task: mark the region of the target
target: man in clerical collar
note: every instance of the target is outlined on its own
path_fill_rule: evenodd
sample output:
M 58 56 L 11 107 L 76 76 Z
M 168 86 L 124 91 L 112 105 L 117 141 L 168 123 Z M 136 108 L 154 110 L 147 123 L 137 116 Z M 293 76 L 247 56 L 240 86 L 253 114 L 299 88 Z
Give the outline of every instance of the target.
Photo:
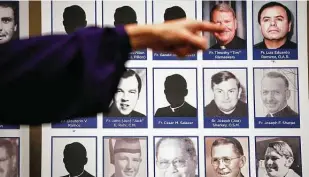
M 241 144 L 237 139 L 230 137 L 223 137 L 215 140 L 212 145 L 211 150 L 211 164 L 216 175 L 216 177 L 244 177 L 244 176 L 241 171 L 241 169 L 245 166 L 247 159 L 244 154 L 243 148 Z
M 155 114 L 155 117 L 196 117 L 197 115 L 197 109 L 195 108 L 185 101 L 185 97 L 188 95 L 187 83 L 184 77 L 178 74 L 174 74 L 167 77 L 164 84 L 165 88 L 164 92 L 167 100 L 170 104 L 169 106 L 161 108 L 158 109 Z
M 294 157 L 293 152 L 291 148 L 286 142 L 282 141 L 280 141 L 270 142 L 266 150 L 264 162 L 266 173 L 264 176 L 263 173 L 258 176 L 260 177 L 301 177 L 290 167 L 293 165 L 294 161 Z
M 86 148 L 80 143 L 78 142 L 74 142 L 70 144 L 68 144 L 66 145 L 64 150 L 63 155 L 64 156 L 63 161 L 65 165 L 66 170 L 70 173 L 69 174 L 63 177 L 94 177 L 94 176 L 88 173 L 84 168 L 88 161 Z
M 293 111 L 287 103 L 287 101 L 290 97 L 291 92 L 289 88 L 289 82 L 286 77 L 282 74 L 281 73 L 272 71 L 273 72 L 268 72 L 263 78 L 261 84 L 261 95 L 263 103 L 269 113 L 265 116 L 268 117 L 296 117 L 299 115 L 294 111 Z
M 128 138 L 120 138 L 116 139 L 115 144 L 113 150 L 110 150 L 111 154 L 111 163 L 114 164 L 115 169 L 115 173 L 110 177 L 136 177 L 139 171 L 141 162 L 142 162 L 141 155 L 142 154 L 140 142 L 138 138 L 132 138 L 126 137 Z M 110 138 L 110 144 L 111 142 L 112 138 L 111 140 Z
M 226 30 L 222 32 L 215 32 L 214 35 L 217 41 L 218 42 L 214 45 L 209 48 L 211 49 L 246 49 L 246 44 L 247 46 L 246 40 L 245 40 L 241 38 L 236 35 L 237 25 L 237 21 L 235 13 L 233 9 L 228 4 L 224 3 L 220 3 L 215 5 L 212 9 L 210 13 L 210 20 L 214 23 L 222 25 L 226 27 Z
M 259 49 L 297 49 L 297 44 L 291 41 L 290 38 L 292 31 L 292 13 L 287 7 L 280 3 L 276 2 L 269 2 L 261 7 L 258 13 L 258 24 L 259 22 L 261 32 L 264 38 L 263 41 L 255 45 L 254 48 Z
M 142 86 L 142 82 L 140 76 L 134 71 L 129 69 L 124 73 L 118 86 L 118 88 L 113 100 L 113 102 L 110 107 L 110 111 L 108 115 L 105 116 L 107 117 L 145 117 L 145 115 L 134 110 L 138 101 L 140 94 Z
M 241 85 L 237 77 L 232 73 L 228 71 L 222 71 L 215 74 L 211 77 L 211 87 L 214 95 L 214 99 L 205 107 L 204 112 L 204 116 L 207 117 L 239 117 L 237 118 L 247 117 L 247 104 L 241 101 L 240 98 L 242 91 Z

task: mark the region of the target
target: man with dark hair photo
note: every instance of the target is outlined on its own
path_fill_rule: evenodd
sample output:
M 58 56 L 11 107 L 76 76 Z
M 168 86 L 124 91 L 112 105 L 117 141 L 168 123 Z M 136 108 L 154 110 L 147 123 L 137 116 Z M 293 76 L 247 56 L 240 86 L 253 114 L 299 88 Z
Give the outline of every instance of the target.
M 67 34 L 68 34 L 72 33 L 80 28 L 85 28 L 87 25 L 86 14 L 83 8 L 77 5 L 74 5 L 67 7 L 64 9 L 63 16 L 63 25 Z
M 181 7 L 177 6 L 174 6 L 170 7 L 165 10 L 164 17 L 164 21 L 174 20 L 184 18 L 186 18 L 186 14 L 184 10 Z
M 284 5 L 278 2 L 268 2 L 262 6 L 258 13 L 258 22 L 260 26 L 260 29 L 263 36 L 263 41 L 255 45 L 254 48 L 259 49 L 297 49 L 297 44 L 291 41 L 290 38 L 293 27 L 293 15 L 289 9 Z
M 123 7 L 119 7 L 115 10 L 114 17 L 114 24 L 115 26 L 120 25 L 133 24 L 137 24 L 137 15 L 135 11 L 132 7 L 128 6 L 121 6 Z
M 88 161 L 87 155 L 87 151 L 85 147 L 81 143 L 77 142 L 72 142 L 74 143 L 68 144 L 66 145 L 64 150 L 63 153 L 63 162 L 65 166 L 65 167 L 69 174 L 62 177 L 76 177 L 74 176 L 83 177 L 94 177 L 94 176 L 87 172 L 84 168 Z
M 118 88 L 113 100 L 113 102 L 110 107 L 110 111 L 108 115 L 105 116 L 107 117 L 145 117 L 145 115 L 141 113 L 134 110 L 138 101 L 139 100 L 142 87 L 142 81 L 139 75 L 133 70 L 129 69 L 124 73 L 118 86 Z
M 18 3 L 20 2 L 16 1 L 0 1 L 0 24 L 1 22 L 0 29 L 0 44 L 6 43 L 7 42 L 11 40 L 19 37 L 18 32 L 19 14 L 18 10 L 19 11 L 18 7 L 19 7 Z
M 240 100 L 240 97 L 242 92 L 242 88 L 239 79 L 232 73 L 228 71 L 221 71 L 211 76 L 211 89 L 214 95 L 214 99 L 204 108 L 204 117 L 225 117 L 230 118 L 235 117 L 239 117 L 239 118 L 248 116 L 247 103 Z M 204 89 L 207 90 L 209 89 Z
M 237 30 L 237 21 L 236 14 L 232 7 L 229 4 L 225 3 L 219 3 L 214 6 L 211 10 L 210 15 L 210 19 L 213 23 L 222 25 L 226 27 L 225 31 L 221 32 L 215 32 L 214 35 L 216 39 L 217 43 L 209 48 L 212 49 L 246 49 L 247 41 L 237 36 L 236 32 Z
M 173 74 L 171 75 L 166 77 L 164 84 L 164 93 L 166 97 L 166 99 L 169 103 L 170 105 L 166 107 L 160 108 L 157 110 L 154 116 L 157 117 L 196 117 L 197 115 L 197 109 L 184 100 L 188 93 L 187 82 L 185 78 L 179 74 Z

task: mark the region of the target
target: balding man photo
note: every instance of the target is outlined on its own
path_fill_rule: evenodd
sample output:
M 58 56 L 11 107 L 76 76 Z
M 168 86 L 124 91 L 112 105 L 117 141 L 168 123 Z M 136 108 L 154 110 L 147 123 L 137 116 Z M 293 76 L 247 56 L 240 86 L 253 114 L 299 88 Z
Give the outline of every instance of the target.
M 155 177 L 197 177 L 199 176 L 197 171 L 198 167 L 198 150 L 192 139 L 196 139 L 198 138 L 182 137 L 162 137 L 156 142 L 155 147 L 155 165 L 156 169 L 155 173 Z

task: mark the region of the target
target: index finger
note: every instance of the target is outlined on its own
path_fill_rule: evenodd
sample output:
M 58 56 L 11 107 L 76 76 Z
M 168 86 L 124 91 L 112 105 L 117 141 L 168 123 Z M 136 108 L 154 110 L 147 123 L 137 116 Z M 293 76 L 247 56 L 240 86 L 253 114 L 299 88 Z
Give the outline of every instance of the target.
M 221 25 L 213 23 L 206 21 L 195 21 L 197 22 L 192 24 L 192 28 L 195 30 L 197 30 L 205 32 L 207 31 L 208 32 L 221 32 L 225 30 L 225 27 Z

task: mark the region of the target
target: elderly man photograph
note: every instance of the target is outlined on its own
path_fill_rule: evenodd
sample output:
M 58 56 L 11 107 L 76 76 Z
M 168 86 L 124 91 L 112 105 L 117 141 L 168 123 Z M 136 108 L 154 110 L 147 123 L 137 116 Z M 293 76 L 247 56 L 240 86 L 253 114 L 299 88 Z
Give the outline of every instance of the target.
M 139 138 L 127 137 L 125 138 L 117 138 L 115 142 L 114 148 L 111 150 L 110 148 L 111 159 L 111 163 L 115 166 L 115 170 L 114 174 L 110 177 L 137 177 L 137 175 L 139 171 L 142 160 L 141 155 L 142 157 L 142 153 L 141 144 Z M 147 177 L 143 173 L 141 177 Z M 108 140 L 111 142 L 112 139 Z
M 266 118 L 267 117 L 298 117 L 298 113 L 295 112 L 288 104 L 288 100 L 290 99 L 291 95 L 291 91 L 289 87 L 290 84 L 288 80 L 284 75 L 279 72 L 273 71 L 266 73 L 261 82 L 261 98 L 265 108 L 266 108 L 267 112 Z
M 211 10 L 210 15 L 210 20 L 214 23 L 222 25 L 226 27 L 226 30 L 222 32 L 215 32 L 214 35 L 216 39 L 217 43 L 209 48 L 210 49 L 246 49 L 247 41 L 237 36 L 236 32 L 237 30 L 237 21 L 236 14 L 232 7 L 229 4 L 225 3 L 219 3 L 214 6 Z
M 268 2 L 261 7 L 258 13 L 258 21 L 261 33 L 263 37 L 263 41 L 259 43 L 254 46 L 255 49 L 296 49 L 298 45 L 290 40 L 293 25 L 293 15 L 289 9 L 289 8 L 282 4 L 278 2 Z
M 18 159 L 17 154 L 15 150 L 18 149 L 10 140 L 2 138 L 0 138 L 0 177 L 18 177 Z
M 244 152 L 243 148 L 241 144 L 236 138 L 230 137 L 220 137 L 213 142 L 211 148 L 211 153 L 210 151 L 211 157 L 211 165 L 215 174 L 216 177 L 245 177 L 241 171 L 241 169 L 245 166 L 247 159 L 244 154 Z
M 105 117 L 145 117 L 145 115 L 141 113 L 134 110 L 138 101 L 139 100 L 142 87 L 142 81 L 140 77 L 134 70 L 128 69 L 123 75 L 119 84 L 118 87 L 117 91 L 114 97 L 113 102 L 110 107 L 110 111 L 108 115 L 104 116 Z
M 242 88 L 239 80 L 232 72 L 228 71 L 221 71 L 211 76 L 211 91 L 212 89 L 214 99 L 204 108 L 204 116 L 207 117 L 218 117 L 216 118 L 225 117 L 229 118 L 234 117 L 238 117 L 240 118 L 248 116 L 247 104 L 239 99 L 242 92 Z M 205 92 L 209 90 L 205 88 Z
M 0 29 L 0 44 L 6 43 L 7 42 L 18 37 L 17 31 L 18 27 L 18 20 L 19 22 L 18 11 L 18 1 L 0 1 L 0 24 L 1 22 Z
M 264 162 L 266 173 L 267 174 L 259 174 L 258 177 L 300 177 L 291 167 L 294 162 L 294 157 L 293 152 L 290 146 L 286 142 L 282 141 L 276 141 L 269 143 L 265 153 Z
M 190 138 L 186 137 L 163 137 L 156 143 L 155 150 L 155 163 L 158 170 L 155 174 L 155 177 L 199 177 L 196 173 L 196 169 L 198 168 L 198 153 L 193 142 Z

